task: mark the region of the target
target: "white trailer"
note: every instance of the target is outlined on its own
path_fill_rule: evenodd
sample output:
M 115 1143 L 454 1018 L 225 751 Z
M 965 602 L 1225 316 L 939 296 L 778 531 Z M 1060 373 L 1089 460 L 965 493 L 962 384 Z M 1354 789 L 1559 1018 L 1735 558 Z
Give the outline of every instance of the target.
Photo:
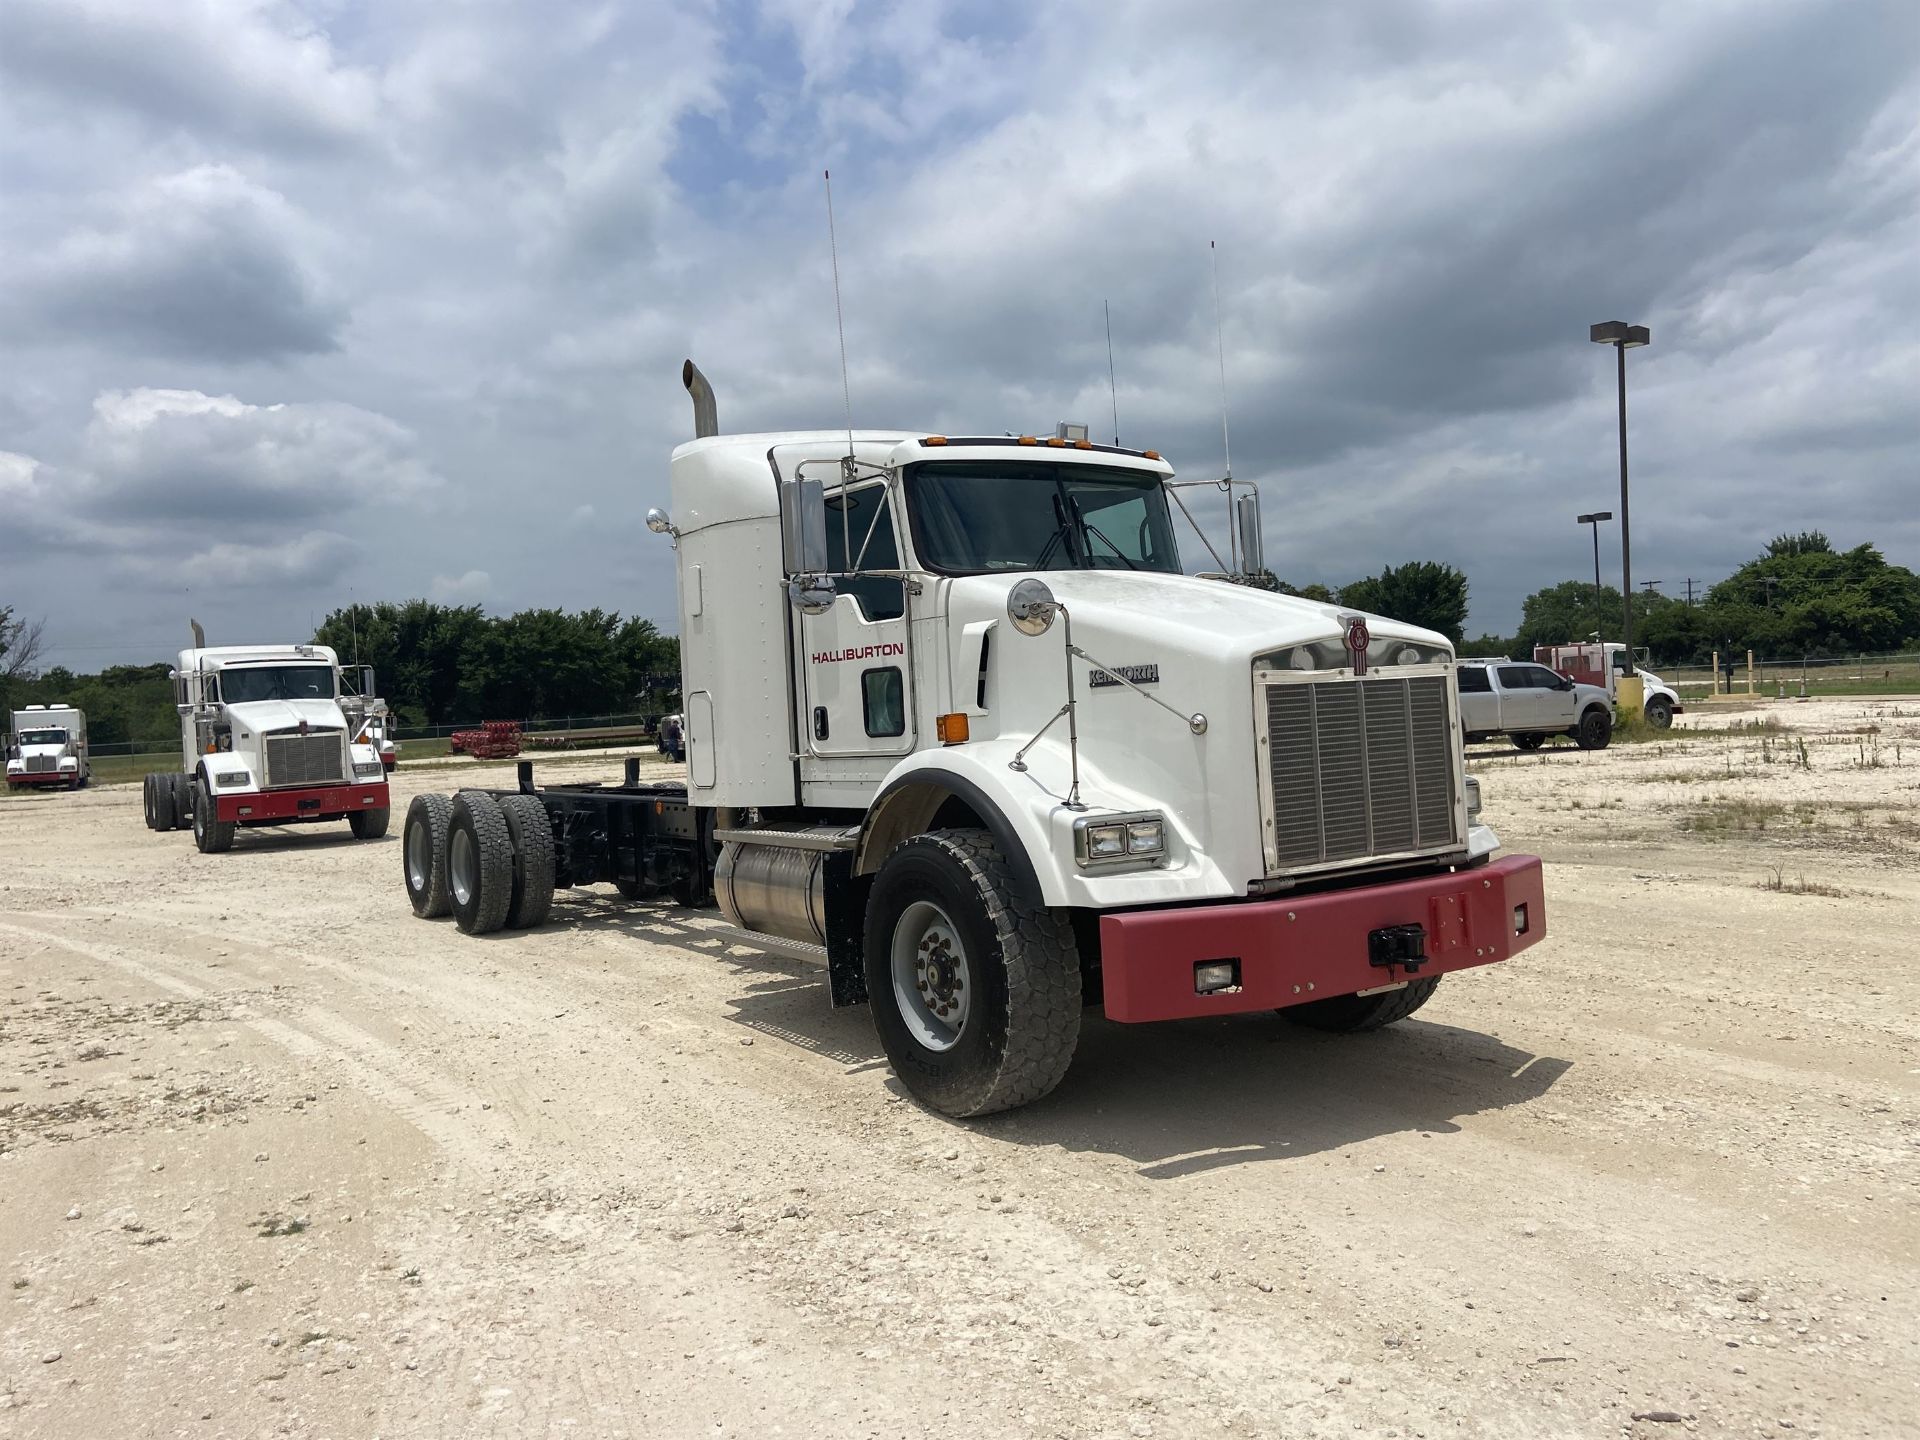
M 180 652 L 172 677 L 181 728 L 182 769 L 146 777 L 145 820 L 153 830 L 191 828 L 201 852 L 228 851 L 237 829 L 345 820 L 359 839 L 385 835 L 391 807 L 380 751 L 366 733 L 364 705 L 345 684 L 336 651 L 322 645 L 206 646 L 196 623 L 194 647 Z M 356 666 L 359 696 L 373 694 L 372 673 Z
M 453 914 L 469 932 L 538 922 L 558 885 L 611 881 L 634 898 L 669 890 L 685 904 L 716 897 L 739 939 L 825 963 L 834 1004 L 870 1002 L 883 1047 L 904 1085 L 929 1106 L 960 1117 L 1018 1106 L 1048 1093 L 1068 1069 L 1087 1005 L 1122 1023 L 1271 1011 L 1325 1030 L 1368 1031 L 1416 1011 L 1446 972 L 1508 959 L 1546 933 L 1540 861 L 1500 855 L 1463 764 L 1454 657 L 1444 637 L 1404 624 L 1183 572 L 1168 501 L 1172 469 L 1157 453 L 1096 445 L 1064 429 L 1053 437 L 833 431 L 721 436 L 707 382 L 687 363 L 698 437 L 672 454 L 672 514 L 648 517 L 676 545 L 688 782 L 678 786 L 587 786 L 539 786 L 523 761 L 518 791 L 416 797 L 404 826 L 406 884 L 417 914 Z M 1241 578 L 1259 570 L 1257 508 L 1242 511 Z
M 12 712 L 11 729 L 6 748 L 5 781 L 10 788 L 57 787 L 75 790 L 89 783 L 91 777 L 86 718 L 82 710 L 63 704 L 34 704 Z

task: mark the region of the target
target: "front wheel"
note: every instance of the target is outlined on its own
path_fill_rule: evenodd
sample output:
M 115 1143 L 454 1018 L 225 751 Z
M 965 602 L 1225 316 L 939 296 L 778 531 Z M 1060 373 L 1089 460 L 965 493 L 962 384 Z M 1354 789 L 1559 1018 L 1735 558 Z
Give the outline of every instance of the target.
M 1656 729 L 1669 729 L 1673 722 L 1672 702 L 1664 696 L 1655 696 L 1648 699 L 1645 704 L 1645 715 L 1648 722 Z
M 1610 713 L 1602 706 L 1596 705 L 1589 708 L 1582 716 L 1575 732 L 1576 743 L 1583 750 L 1598 750 L 1606 748 L 1610 741 L 1613 724 Z
M 230 850 L 234 838 L 235 822 L 221 822 L 216 817 L 215 802 L 203 778 L 197 785 L 193 802 L 191 821 L 197 848 L 203 853 L 221 853 Z
M 865 976 L 878 1034 L 898 1079 L 923 1103 L 950 1116 L 969 1117 L 1022 1106 L 1049 1093 L 1064 1076 L 1076 1048 L 1083 1002 L 1078 950 L 1067 915 L 1027 903 L 1015 893 L 1008 864 L 990 834 L 982 829 L 932 831 L 905 841 L 888 856 L 874 882 L 867 913 L 864 943 Z
M 352 834 L 357 839 L 374 839 L 386 836 L 390 823 L 390 808 L 381 808 L 349 812 L 348 819 Z
M 1283 1008 L 1277 1013 L 1295 1024 L 1335 1033 L 1356 1033 L 1376 1030 L 1407 1017 L 1427 1002 L 1439 984 L 1439 975 L 1411 980 L 1401 989 L 1375 994 L 1338 996 Z

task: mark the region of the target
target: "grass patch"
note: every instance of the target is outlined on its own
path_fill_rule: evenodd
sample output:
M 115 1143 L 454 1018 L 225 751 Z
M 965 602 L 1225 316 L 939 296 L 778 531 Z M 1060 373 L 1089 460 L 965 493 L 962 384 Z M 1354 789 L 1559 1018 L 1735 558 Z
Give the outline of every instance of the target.
M 1742 797 L 1719 797 L 1706 802 L 1683 817 L 1683 828 L 1691 832 L 1716 837 L 1761 834 L 1790 827 L 1810 827 L 1817 823 L 1818 807 L 1808 802 L 1791 806 L 1775 801 Z
M 1803 876 L 1797 876 L 1791 880 L 1786 879 L 1782 870 L 1774 867 L 1768 877 L 1757 883 L 1757 888 L 1771 892 L 1803 896 L 1815 896 L 1827 898 L 1847 898 L 1855 893 L 1836 886 L 1817 881 L 1809 881 Z

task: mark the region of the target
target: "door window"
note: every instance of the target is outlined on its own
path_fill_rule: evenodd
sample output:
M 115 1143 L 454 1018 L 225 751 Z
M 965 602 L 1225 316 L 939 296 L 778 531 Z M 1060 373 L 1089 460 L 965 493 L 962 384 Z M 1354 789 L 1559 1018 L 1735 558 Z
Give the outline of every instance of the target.
M 1503 690 L 1534 689 L 1540 688 L 1537 677 L 1541 672 L 1538 667 L 1520 665 L 1500 667 L 1499 676 L 1501 686 Z
M 1486 669 L 1480 666 L 1465 666 L 1458 669 L 1459 689 L 1461 693 L 1490 693 L 1491 686 Z
M 901 569 L 888 492 L 884 485 L 874 484 L 826 499 L 829 570 L 836 572 Z M 865 620 L 874 621 L 900 618 L 904 613 L 904 586 L 901 579 L 881 576 L 837 574 L 833 584 L 838 593 L 853 595 Z
M 905 711 L 903 673 L 897 666 L 863 671 L 862 684 L 865 733 L 870 737 L 898 737 L 905 733 Z

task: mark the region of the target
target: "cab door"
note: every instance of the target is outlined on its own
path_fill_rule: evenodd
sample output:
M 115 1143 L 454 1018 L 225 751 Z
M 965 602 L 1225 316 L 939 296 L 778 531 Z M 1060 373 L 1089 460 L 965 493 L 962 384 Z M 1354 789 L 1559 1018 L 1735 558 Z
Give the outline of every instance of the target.
M 875 481 L 829 492 L 825 503 L 829 566 L 836 598 L 822 614 L 799 613 L 798 627 L 802 742 L 811 756 L 823 758 L 900 755 L 913 750 L 915 743 L 908 619 L 896 514 L 885 482 Z

